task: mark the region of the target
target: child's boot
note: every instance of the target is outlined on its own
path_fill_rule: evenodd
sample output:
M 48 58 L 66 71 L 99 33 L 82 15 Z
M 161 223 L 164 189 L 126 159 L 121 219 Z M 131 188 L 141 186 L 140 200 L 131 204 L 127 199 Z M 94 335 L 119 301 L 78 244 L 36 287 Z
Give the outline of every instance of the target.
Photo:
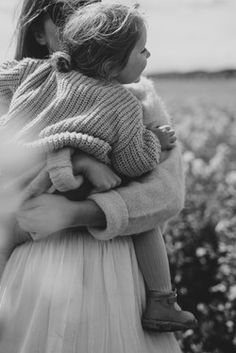
M 142 321 L 143 328 L 149 330 L 153 330 L 161 332 L 169 332 L 194 328 L 197 326 L 197 321 L 193 314 L 187 311 L 182 311 L 179 307 L 176 301 L 177 299 L 177 294 L 174 292 L 169 292 L 165 293 L 152 290 L 147 293 L 147 304 L 145 312 L 143 316 Z

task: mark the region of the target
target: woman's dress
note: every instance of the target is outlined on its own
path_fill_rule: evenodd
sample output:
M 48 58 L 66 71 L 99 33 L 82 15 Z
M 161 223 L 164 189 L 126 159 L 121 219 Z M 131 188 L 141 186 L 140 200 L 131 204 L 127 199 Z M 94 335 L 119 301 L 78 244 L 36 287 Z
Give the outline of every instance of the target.
M 139 271 L 131 237 L 119 238 L 107 241 L 98 241 L 93 238 L 85 231 L 65 231 L 35 242 L 27 242 L 15 249 L 10 258 L 5 269 L 1 283 L 0 292 L 0 353 L 181 353 L 173 334 L 149 332 L 143 331 L 141 324 L 141 315 L 145 302 L 145 293 L 143 280 Z

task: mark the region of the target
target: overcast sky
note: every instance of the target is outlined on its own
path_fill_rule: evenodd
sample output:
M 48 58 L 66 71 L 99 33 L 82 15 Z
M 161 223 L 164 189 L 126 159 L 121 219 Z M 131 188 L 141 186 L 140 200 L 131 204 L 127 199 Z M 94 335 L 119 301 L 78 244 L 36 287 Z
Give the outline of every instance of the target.
M 131 4 L 137 2 L 141 5 L 141 9 L 145 14 L 149 24 L 148 33 L 148 47 L 152 54 L 149 62 L 147 71 L 152 72 L 159 72 L 176 70 L 179 71 L 186 71 L 199 69 L 210 70 L 215 70 L 229 68 L 236 68 L 236 0 L 141 0 L 137 1 L 129 0 L 104 0 L 109 1 L 123 2 L 127 4 Z M 1 0 L 0 11 L 0 62 L 12 56 L 14 44 L 12 44 L 16 15 L 15 9 L 17 4 L 21 3 L 21 0 Z

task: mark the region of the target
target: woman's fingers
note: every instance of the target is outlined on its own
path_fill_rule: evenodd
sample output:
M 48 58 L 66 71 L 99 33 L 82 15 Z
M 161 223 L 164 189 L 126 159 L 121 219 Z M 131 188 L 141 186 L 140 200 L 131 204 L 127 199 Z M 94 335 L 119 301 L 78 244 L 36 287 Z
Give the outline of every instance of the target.
M 27 212 L 23 211 L 19 211 L 16 216 L 18 224 L 19 224 L 20 228 L 28 231 L 29 232 L 34 231 L 34 229 L 31 225 L 32 219 L 29 211 Z
M 20 208 L 20 212 L 21 210 L 24 211 L 25 211 L 38 207 L 39 203 L 38 202 L 38 197 L 34 197 L 36 198 L 29 199 L 22 204 Z

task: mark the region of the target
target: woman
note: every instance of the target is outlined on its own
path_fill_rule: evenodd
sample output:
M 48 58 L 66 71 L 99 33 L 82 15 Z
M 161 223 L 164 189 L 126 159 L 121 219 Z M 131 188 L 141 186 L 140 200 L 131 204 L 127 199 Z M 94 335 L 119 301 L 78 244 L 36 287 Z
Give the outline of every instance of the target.
M 127 185 L 105 193 L 94 194 L 89 200 L 74 202 L 60 195 L 44 195 L 26 202 L 17 215 L 20 226 L 25 230 L 50 236 L 36 242 L 29 241 L 15 249 L 5 269 L 1 283 L 1 307 L 5 308 L 6 316 L 1 331 L 0 352 L 9 353 L 47 353 L 51 352 L 64 353 L 134 353 L 176 353 L 181 352 L 172 334 L 151 334 L 143 331 L 141 325 L 141 316 L 145 303 L 144 283 L 139 271 L 130 235 L 156 228 L 153 233 L 160 232 L 159 227 L 182 208 L 184 195 L 182 164 L 178 148 L 174 148 L 166 157 L 157 170 Z M 16 56 L 19 60 L 22 56 L 43 57 L 58 48 L 58 24 L 63 18 L 63 8 L 48 1 L 27 1 L 23 5 L 21 19 L 27 18 L 26 24 L 20 27 Z M 74 158 L 74 170 L 81 164 L 86 156 L 78 153 Z M 166 266 L 167 259 L 163 250 L 163 258 L 157 260 L 160 266 Z M 163 290 L 170 291 L 169 276 Z M 161 237 L 160 246 L 165 246 Z M 82 3 L 73 1 L 69 5 Z

